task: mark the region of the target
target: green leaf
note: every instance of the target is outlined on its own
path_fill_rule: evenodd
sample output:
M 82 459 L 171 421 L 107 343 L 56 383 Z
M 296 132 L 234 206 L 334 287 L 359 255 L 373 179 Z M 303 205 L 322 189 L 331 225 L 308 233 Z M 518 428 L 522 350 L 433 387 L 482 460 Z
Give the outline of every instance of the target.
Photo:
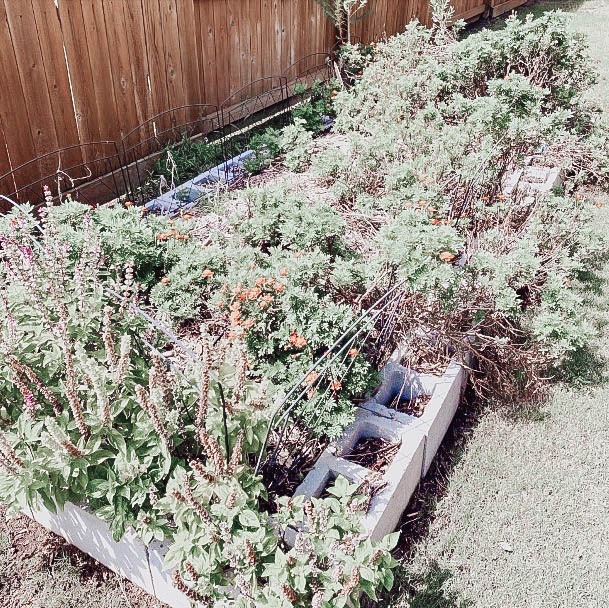
M 253 510 L 246 509 L 239 514 L 239 522 L 245 527 L 252 528 L 256 528 L 260 527 L 260 522 L 257 514 Z

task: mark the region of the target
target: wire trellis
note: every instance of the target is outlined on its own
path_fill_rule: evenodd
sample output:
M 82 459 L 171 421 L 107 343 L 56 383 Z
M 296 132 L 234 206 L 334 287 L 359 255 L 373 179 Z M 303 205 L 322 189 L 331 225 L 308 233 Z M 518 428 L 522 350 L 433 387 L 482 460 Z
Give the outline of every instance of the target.
M 281 494 L 287 488 L 294 489 L 309 464 L 313 463 L 325 445 L 324 440 L 313 435 L 310 429 L 319 423 L 325 411 L 322 407 L 307 408 L 307 403 L 315 393 L 315 404 L 333 398 L 333 393 L 341 388 L 360 354 L 365 354 L 368 363 L 377 368 L 385 354 L 400 308 L 405 302 L 404 281 L 396 283 L 363 312 L 307 370 L 276 406 L 270 418 L 265 439 L 259 453 L 255 468 L 256 472 L 262 474 L 271 495 Z
M 40 155 L 0 175 L 5 196 L 37 206 L 43 204 L 42 186 L 49 186 L 54 196 L 59 200 L 69 194 L 74 198 L 91 205 L 96 205 L 127 196 L 139 204 L 147 204 L 151 173 L 155 163 L 166 148 L 183 140 L 204 137 L 221 142 L 221 153 L 218 163 L 223 165 L 228 178 L 233 168 L 229 161 L 242 150 L 251 129 L 265 124 L 286 125 L 289 120 L 289 100 L 293 95 L 293 87 L 298 83 L 311 85 L 315 80 L 325 82 L 332 77 L 331 56 L 323 53 L 314 53 L 298 60 L 288 67 L 282 75 L 258 78 L 233 93 L 218 106 L 211 104 L 189 104 L 168 109 L 145 120 L 126 133 L 119 141 L 105 140 L 74 144 Z M 208 167 L 200 167 L 202 173 Z

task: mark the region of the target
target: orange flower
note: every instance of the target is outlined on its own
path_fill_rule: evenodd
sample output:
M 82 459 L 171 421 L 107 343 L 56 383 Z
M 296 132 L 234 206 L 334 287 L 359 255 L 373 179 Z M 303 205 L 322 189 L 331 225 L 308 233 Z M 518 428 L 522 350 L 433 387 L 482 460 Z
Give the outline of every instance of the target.
M 438 225 L 440 222 L 440 220 L 436 218 L 432 220 L 431 219 L 431 224 L 434 225 Z
M 248 319 L 242 323 L 242 326 L 247 329 L 251 329 L 252 328 L 254 324 L 254 320 L 252 319 Z
M 485 195 L 481 197 L 481 200 L 484 201 L 489 201 L 489 197 Z
M 133 206 L 133 201 L 127 200 L 124 204 L 125 207 L 128 208 L 132 206 Z
M 348 350 L 348 355 L 353 358 L 357 357 L 359 353 L 359 350 L 355 348 L 352 348 Z
M 202 276 L 205 279 L 211 279 L 214 275 L 214 271 L 208 268 L 207 268 L 203 271 Z
M 161 281 L 160 281 L 162 285 L 168 285 L 170 282 L 170 278 L 165 276 L 166 277 L 161 278 Z
M 446 262 L 451 262 L 455 259 L 455 255 L 447 251 L 444 251 L 440 253 L 439 257 L 441 261 Z
M 598 208 L 602 208 L 604 204 L 602 203 L 604 202 L 599 201 L 595 203 L 595 206 Z
M 300 335 L 294 330 L 289 337 L 289 343 L 293 346 L 297 348 L 302 348 L 308 343 L 305 337 Z
M 236 332 L 232 331 L 231 330 L 228 334 L 228 338 L 229 340 L 233 340 L 237 338 L 237 336 Z
M 312 371 L 306 377 L 303 383 L 303 386 L 311 386 L 315 383 L 319 376 L 320 375 L 316 372 Z
M 258 277 L 255 282 L 255 286 L 258 287 L 265 285 L 266 282 L 266 278 L 262 277 Z
M 288 269 L 286 268 L 282 268 L 280 271 L 280 276 L 284 276 L 284 277 L 288 275 Z
M 247 295 L 247 299 L 254 300 L 260 296 L 262 292 L 261 292 L 260 288 L 256 287 L 251 289 L 247 290 L 246 295 Z
M 330 388 L 335 392 L 341 390 L 342 386 L 341 382 L 339 380 L 335 380 L 330 384 Z
M 239 301 L 244 301 L 246 300 L 248 296 L 247 291 L 243 291 L 239 293 L 238 296 Z
M 274 289 L 276 293 L 280 293 L 284 291 L 285 291 L 285 286 L 284 284 L 280 282 L 276 282 Z
M 264 309 L 271 305 L 273 301 L 273 297 L 270 295 L 264 295 L 259 302 L 259 307 L 260 309 Z
M 229 309 L 232 311 L 240 311 L 240 309 L 241 305 L 239 301 L 235 301 L 230 304 Z

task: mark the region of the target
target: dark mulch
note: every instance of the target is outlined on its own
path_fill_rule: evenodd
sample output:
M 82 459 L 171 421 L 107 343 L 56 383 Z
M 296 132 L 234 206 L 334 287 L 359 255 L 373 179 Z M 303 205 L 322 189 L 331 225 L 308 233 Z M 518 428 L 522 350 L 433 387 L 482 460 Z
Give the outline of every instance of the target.
M 401 399 L 397 404 L 396 409 L 400 412 L 417 417 L 420 417 L 424 412 L 426 406 L 431 399 L 431 395 L 423 394 L 410 399 Z
M 382 438 L 378 437 L 367 437 L 359 440 L 352 450 L 350 454 L 345 455 L 344 458 L 376 472 L 384 473 L 392 461 L 400 447 L 400 443 L 393 443 Z

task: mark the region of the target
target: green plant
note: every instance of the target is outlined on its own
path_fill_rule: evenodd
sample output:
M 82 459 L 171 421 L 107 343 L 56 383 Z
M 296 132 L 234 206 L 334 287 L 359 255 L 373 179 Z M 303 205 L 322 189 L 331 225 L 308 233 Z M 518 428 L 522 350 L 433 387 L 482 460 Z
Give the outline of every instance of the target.
M 156 495 L 162 495 L 172 469 L 185 458 L 196 457 L 200 449 L 193 438 L 203 427 L 220 438 L 242 426 L 243 414 L 249 419 L 245 445 L 257 450 L 264 427 L 264 417 L 242 407 L 240 398 L 253 395 L 237 364 L 232 370 L 227 359 L 219 377 L 208 356 L 203 372 L 195 366 L 184 370 L 180 376 L 172 373 L 154 352 L 160 338 L 143 318 L 129 314 L 129 304 L 138 294 L 129 266 L 120 280 L 120 293 L 114 292 L 104 275 L 99 238 L 91 234 L 77 255 L 72 258 L 69 241 L 64 240 L 52 215 L 45 219 L 45 233 L 39 241 L 33 236 L 31 218 L 11 213 L 8 223 L 12 230 L 3 233 L 3 287 L 0 300 L 4 309 L 0 345 L 2 418 L 6 427 L 0 431 L 3 443 L 1 462 L 9 477 L 3 477 L 0 492 L 2 500 L 20 506 L 42 502 L 48 509 L 62 508 L 66 501 L 85 502 L 101 517 L 110 521 L 113 534 L 118 538 L 132 525 L 145 539 L 160 538 L 168 531 L 167 520 L 157 518 L 153 508 Z M 217 383 L 223 383 L 232 408 L 231 421 L 225 426 Z M 196 414 L 201 390 L 205 396 L 205 418 Z M 91 223 L 82 219 L 85 235 Z M 144 334 L 150 346 L 144 347 L 140 339 Z M 200 389 L 201 372 L 207 376 Z
M 338 37 L 339 41 L 351 43 L 351 26 L 358 13 L 364 9 L 368 3 L 368 0 L 317 0 L 323 11 L 333 24 L 337 30 Z
M 338 94 L 339 86 L 336 81 L 329 81 L 324 83 L 317 81 L 310 87 L 304 84 L 296 84 L 294 93 L 300 98 L 300 102 L 296 105 L 292 111 L 292 115 L 295 122 L 298 121 L 308 130 L 314 133 L 321 131 L 327 122 L 327 119 L 332 118 L 334 114 L 334 100 Z
M 293 125 L 288 126 L 283 130 L 280 141 L 281 147 L 285 154 L 284 163 L 288 169 L 297 172 L 303 172 L 307 167 L 311 158 L 311 152 L 313 145 L 313 135 L 310 131 L 306 129 L 304 120 L 300 119 L 295 119 Z
M 193 139 L 184 135 L 180 141 L 167 145 L 156 164 L 152 172 L 153 176 L 161 176 L 167 184 L 175 186 L 194 177 L 223 160 L 222 146 L 216 142 L 210 142 L 205 139 Z
M 236 467 L 237 474 L 226 479 L 226 466 L 235 466 L 238 457 L 229 462 L 217 461 L 215 468 L 197 467 L 192 475 L 178 471 L 170 496 L 159 503 L 159 508 L 175 515 L 178 531 L 175 542 L 166 557 L 167 566 L 178 568 L 174 573 L 175 584 L 192 599 L 209 603 L 230 599 L 235 589 L 240 594 L 236 604 L 244 607 L 263 606 L 359 606 L 360 590 L 375 600 L 378 587 L 390 589 L 393 583 L 392 569 L 396 563 L 389 553 L 397 541 L 397 533 L 374 545 L 361 532 L 361 503 L 357 487 L 340 476 L 329 490 L 330 498 L 306 500 L 302 497 L 282 500 L 273 525 L 265 514 L 256 511 L 256 500 L 264 490 L 242 464 Z M 299 530 L 293 549 L 286 545 L 284 536 L 289 526 Z
M 254 134 L 249 142 L 249 147 L 255 154 L 244 161 L 244 169 L 250 175 L 261 171 L 269 166 L 272 162 L 281 152 L 280 140 L 280 136 L 278 131 L 272 128 L 268 128 L 262 132 Z
M 338 57 L 338 64 L 344 81 L 351 85 L 355 84 L 359 78 L 363 75 L 363 71 L 370 63 L 374 58 L 375 43 L 367 44 L 359 43 L 353 44 L 347 43 L 340 46 L 337 53 Z

